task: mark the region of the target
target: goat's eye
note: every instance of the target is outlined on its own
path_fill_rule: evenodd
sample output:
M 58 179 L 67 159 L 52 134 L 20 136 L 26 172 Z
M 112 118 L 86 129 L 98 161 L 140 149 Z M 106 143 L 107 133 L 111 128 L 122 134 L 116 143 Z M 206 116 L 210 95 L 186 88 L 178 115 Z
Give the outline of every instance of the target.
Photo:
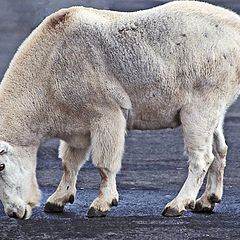
M 5 168 L 5 164 L 0 164 L 0 171 L 4 170 Z

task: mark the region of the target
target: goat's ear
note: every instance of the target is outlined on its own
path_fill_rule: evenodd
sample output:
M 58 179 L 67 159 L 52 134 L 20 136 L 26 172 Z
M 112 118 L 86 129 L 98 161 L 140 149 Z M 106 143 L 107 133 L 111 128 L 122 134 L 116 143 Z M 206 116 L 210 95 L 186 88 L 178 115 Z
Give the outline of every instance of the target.
M 9 150 L 11 148 L 9 144 L 5 142 L 0 142 L 0 155 L 6 154 Z

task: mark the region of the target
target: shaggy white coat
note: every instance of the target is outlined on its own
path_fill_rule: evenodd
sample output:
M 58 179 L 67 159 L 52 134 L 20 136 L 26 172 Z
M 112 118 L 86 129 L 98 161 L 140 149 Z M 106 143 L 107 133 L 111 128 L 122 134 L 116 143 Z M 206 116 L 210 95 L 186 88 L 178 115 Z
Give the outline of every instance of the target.
M 240 85 L 240 17 L 233 12 L 205 3 L 190 1 L 176 1 L 152 9 L 130 13 L 112 12 L 79 7 L 63 9 L 47 17 L 22 44 L 11 62 L 0 87 L 0 104 L 1 108 L 0 123 L 1 129 L 0 134 L 1 146 L 4 150 L 0 157 L 0 163 L 5 163 L 5 169 L 0 172 L 0 196 L 7 214 L 21 218 L 30 217 L 30 207 L 37 205 L 39 194 L 35 173 L 37 149 L 40 143 L 54 137 L 61 138 L 60 156 L 63 160 L 64 174 L 57 190 L 48 200 L 46 211 L 60 211 L 68 201 L 72 202 L 76 193 L 76 180 L 78 172 L 91 151 L 93 162 L 99 169 L 102 179 L 99 195 L 91 205 L 89 216 L 103 216 L 118 200 L 115 177 L 121 166 L 126 129 L 156 129 L 182 126 L 186 152 L 189 158 L 189 172 L 188 177 L 177 197 L 167 205 L 163 213 L 166 216 L 177 216 L 187 209 L 192 208 L 198 211 L 211 211 L 222 196 L 223 186 L 223 175 L 227 150 L 222 128 L 224 116 L 227 109 L 239 95 Z M 208 171 L 208 179 L 206 190 L 201 198 L 195 201 L 204 178 Z M 7 146 L 11 146 L 12 151 L 8 151 Z

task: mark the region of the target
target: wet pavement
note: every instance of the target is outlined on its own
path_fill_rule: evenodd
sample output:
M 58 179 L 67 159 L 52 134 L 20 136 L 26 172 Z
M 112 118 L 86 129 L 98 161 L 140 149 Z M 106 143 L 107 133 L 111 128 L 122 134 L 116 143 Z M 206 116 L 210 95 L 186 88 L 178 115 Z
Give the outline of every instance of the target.
M 41 206 L 34 210 L 30 220 L 24 221 L 6 218 L 1 207 L 0 214 L 1 229 L 0 239 L 240 239 L 240 191 L 239 187 L 240 181 L 240 142 L 238 137 L 240 132 L 240 116 L 233 117 L 234 108 L 226 118 L 225 131 L 226 138 L 229 146 L 229 152 L 225 177 L 225 190 L 222 202 L 218 204 L 213 214 L 196 214 L 189 211 L 181 217 L 175 218 L 166 218 L 161 216 L 161 212 L 165 204 L 173 198 L 182 185 L 187 173 L 187 161 L 183 154 L 183 146 L 180 129 L 152 131 L 135 131 L 129 132 L 126 141 L 126 149 L 123 161 L 123 167 L 117 179 L 120 196 L 120 205 L 113 209 L 106 218 L 92 219 L 87 219 L 86 214 L 90 203 L 97 195 L 100 178 L 89 160 L 80 171 L 77 186 L 78 190 L 76 201 L 72 204 L 67 205 L 64 213 L 56 214 L 47 214 L 43 212 L 44 203 L 49 195 L 55 190 L 61 177 L 61 161 L 57 159 L 57 140 L 51 140 L 41 147 L 38 154 L 38 178 L 42 194 Z M 234 107 L 239 108 L 238 101 Z
M 120 205 L 113 209 L 106 218 L 87 219 L 86 214 L 89 206 L 98 193 L 100 178 L 98 173 L 90 161 L 85 164 L 78 177 L 77 188 L 77 198 L 74 203 L 66 206 L 64 213 L 56 214 L 47 214 L 42 211 L 47 198 L 54 192 L 60 180 L 62 173 L 61 161 L 57 157 L 58 140 L 54 139 L 46 143 L 39 149 L 37 173 L 39 184 L 42 191 L 42 197 L 41 206 L 34 210 L 30 220 L 24 221 L 7 218 L 4 214 L 2 206 L 0 206 L 0 239 L 145 239 L 240 239 L 240 122 L 240 102 L 239 100 L 230 108 L 225 121 L 225 134 L 229 149 L 225 178 L 224 195 L 221 203 L 217 205 L 213 214 L 196 214 L 189 211 L 181 217 L 175 218 L 166 218 L 161 216 L 161 212 L 167 202 L 175 196 L 181 187 L 187 175 L 187 160 L 183 153 L 183 143 L 180 129 L 149 131 L 132 131 L 128 133 L 123 161 L 123 167 L 117 178 L 117 183 L 120 195 Z M 53 0 L 29 1 L 0 0 L 0 73 L 1 77 L 18 45 L 41 20 L 45 16 L 61 7 L 75 5 L 94 6 L 100 8 L 120 10 L 134 10 L 148 8 L 167 1 L 82 1 L 61 1 Z M 211 1 L 240 12 L 240 1 Z

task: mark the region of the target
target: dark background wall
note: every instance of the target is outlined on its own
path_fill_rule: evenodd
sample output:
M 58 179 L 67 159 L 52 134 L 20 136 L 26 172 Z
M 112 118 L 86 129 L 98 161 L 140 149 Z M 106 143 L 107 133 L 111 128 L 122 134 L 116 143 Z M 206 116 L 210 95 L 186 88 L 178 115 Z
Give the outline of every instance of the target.
M 0 0 L 0 80 L 1 80 L 6 69 L 17 48 L 21 43 L 38 24 L 49 14 L 61 8 L 75 5 L 79 5 L 98 8 L 101 9 L 108 9 L 122 11 L 131 11 L 149 8 L 160 5 L 167 2 L 171 2 L 168 0 Z M 234 10 L 240 12 L 240 0 L 209 0 L 208 2 L 229 8 Z

